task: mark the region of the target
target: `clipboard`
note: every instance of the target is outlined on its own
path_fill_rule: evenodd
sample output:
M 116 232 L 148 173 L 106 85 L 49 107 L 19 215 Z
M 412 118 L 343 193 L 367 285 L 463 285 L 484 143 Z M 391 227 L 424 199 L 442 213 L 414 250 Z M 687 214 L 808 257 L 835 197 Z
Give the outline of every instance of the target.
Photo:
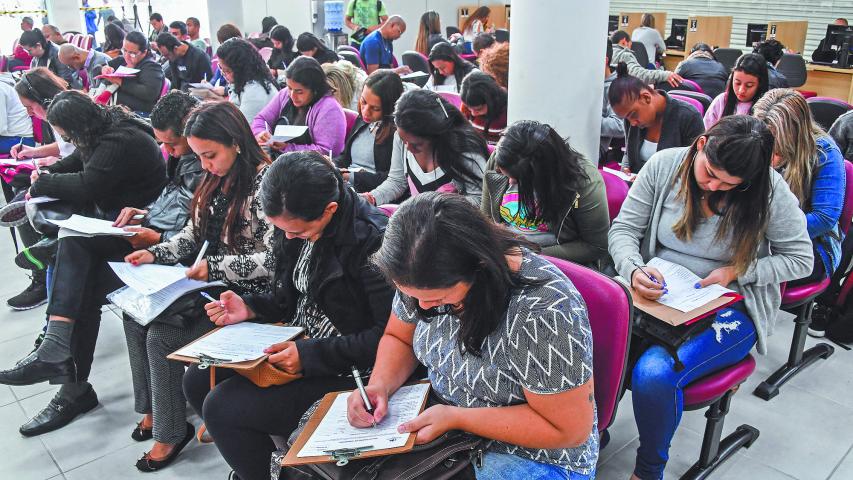
M 638 294 L 633 288 L 629 288 L 634 306 L 640 310 L 672 326 L 689 325 L 743 299 L 742 295 L 735 293 L 727 293 L 714 300 L 711 301 L 702 306 L 687 312 L 683 312 L 660 303 L 656 301 L 647 299 Z
M 224 327 L 218 327 L 196 339 L 172 353 L 167 355 L 166 359 L 178 361 L 190 364 L 200 364 L 205 363 L 209 366 L 214 366 L 220 368 L 227 368 L 237 370 L 251 370 L 257 367 L 262 363 L 266 361 L 269 355 L 265 355 L 255 360 L 246 360 L 248 361 L 222 363 L 206 361 L 201 358 L 175 354 L 179 351 L 187 346 L 191 345 L 223 328 Z M 304 328 L 302 332 L 298 333 L 293 336 L 281 341 L 290 341 L 304 334 Z M 286 326 L 284 323 L 274 323 L 271 325 Z
M 330 392 L 324 396 L 316 409 L 281 462 L 281 466 L 295 466 L 308 464 L 338 462 L 347 462 L 352 459 L 362 459 L 404 453 L 410 451 L 415 446 L 416 433 L 410 433 L 405 445 L 394 448 L 363 451 L 356 449 L 339 450 L 337 454 L 306 457 L 298 457 L 299 453 L 313 434 L 339 394 L 352 392 L 350 391 Z M 430 389 L 427 389 L 419 409 L 419 414 L 424 411 L 429 395 Z M 425 381 L 420 383 L 430 383 Z

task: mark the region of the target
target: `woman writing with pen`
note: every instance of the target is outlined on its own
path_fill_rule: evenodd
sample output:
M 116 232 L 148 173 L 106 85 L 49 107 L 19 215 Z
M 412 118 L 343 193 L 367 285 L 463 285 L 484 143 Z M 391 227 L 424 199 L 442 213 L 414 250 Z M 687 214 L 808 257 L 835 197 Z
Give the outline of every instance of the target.
M 206 282 L 223 281 L 227 289 L 243 294 L 265 294 L 269 292 L 274 263 L 272 247 L 273 229 L 261 208 L 258 189 L 270 162 L 253 138 L 247 121 L 237 107 L 227 101 L 204 104 L 191 113 L 183 130 L 189 145 L 199 158 L 206 173 L 197 188 L 190 207 L 190 218 L 186 227 L 167 241 L 127 255 L 124 260 L 134 264 L 192 262 L 186 277 Z M 194 427 L 186 422 L 184 397 L 181 390 L 182 364 L 167 360 L 166 356 L 212 329 L 216 326 L 205 319 L 204 309 L 205 299 L 195 292 L 178 300 L 146 327 L 126 318 L 124 324 L 133 378 L 136 412 L 146 415 L 131 436 L 139 441 L 154 437 L 154 446 L 135 464 L 140 471 L 154 471 L 168 466 L 194 435 Z
M 229 325 L 245 321 L 260 322 L 284 322 L 304 328 L 307 337 L 270 346 L 268 361 L 283 372 L 302 375 L 289 383 L 262 388 L 229 369 L 216 369 L 216 386 L 211 390 L 209 372 L 191 366 L 184 377 L 184 391 L 190 404 L 203 419 L 220 452 L 241 480 L 267 480 L 270 474 L 269 459 L 276 447 L 269 435 L 287 436 L 295 429 L 302 414 L 327 392 L 353 389 L 352 366 L 365 372 L 373 363 L 378 344 L 390 313 L 393 290 L 367 260 L 380 246 L 388 217 L 366 202 L 347 186 L 337 169 L 320 152 L 288 152 L 270 166 L 261 187 L 260 200 L 267 219 L 278 229 L 274 243 L 276 262 L 272 293 L 247 295 L 232 291 L 223 292 L 217 300 L 206 305 L 210 325 Z
M 677 361 L 662 345 L 652 345 L 642 353 L 632 370 L 633 405 L 640 438 L 633 479 L 661 479 L 668 457 L 668 450 L 683 410 L 682 388 L 696 379 L 742 360 L 756 344 L 759 353 L 766 353 L 766 336 L 781 303 L 779 284 L 809 275 L 812 267 L 812 248 L 806 228 L 806 221 L 783 177 L 770 167 L 774 148 L 774 137 L 761 121 L 749 116 L 727 116 L 697 138 L 690 147 L 667 149 L 654 154 L 642 169 L 609 232 L 609 250 L 619 275 L 628 280 L 639 295 L 654 301 L 666 293 L 666 280 L 659 271 L 644 264 L 655 256 L 683 266 L 701 278 L 694 288 L 717 284 L 738 291 L 745 300 L 717 312 L 712 327 L 695 334 L 677 349 Z

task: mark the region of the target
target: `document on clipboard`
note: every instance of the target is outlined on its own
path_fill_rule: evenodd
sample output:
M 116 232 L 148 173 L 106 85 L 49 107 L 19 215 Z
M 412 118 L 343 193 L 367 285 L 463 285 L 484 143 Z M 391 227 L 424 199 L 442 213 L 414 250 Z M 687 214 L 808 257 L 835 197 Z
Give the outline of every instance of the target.
M 656 257 L 645 264 L 649 267 L 656 268 L 663 276 L 666 282 L 668 293 L 656 300 L 650 300 L 641 296 L 632 287 L 630 290 L 634 306 L 646 313 L 668 324 L 675 326 L 691 324 L 743 299 L 741 295 L 734 291 L 716 284 L 697 289 L 693 286 L 701 279 L 688 269 L 680 265 Z
M 250 322 L 243 322 L 218 328 L 167 356 L 168 359 L 183 361 L 189 363 L 199 363 L 202 358 L 217 360 L 217 366 L 238 368 L 243 367 L 252 368 L 268 357 L 264 350 L 273 344 L 291 340 L 301 335 L 305 329 L 301 327 L 286 326 L 279 324 L 262 324 Z
M 396 428 L 401 424 L 411 420 L 421 413 L 425 406 L 430 386 L 427 382 L 400 387 L 388 401 L 388 415 L 374 427 L 358 428 L 351 426 L 347 419 L 347 399 L 351 392 L 334 392 L 326 394 L 281 463 L 286 466 L 335 461 L 341 459 L 340 452 L 348 452 L 351 457 L 365 458 L 403 453 L 412 449 L 416 435 L 412 433 L 399 433 Z

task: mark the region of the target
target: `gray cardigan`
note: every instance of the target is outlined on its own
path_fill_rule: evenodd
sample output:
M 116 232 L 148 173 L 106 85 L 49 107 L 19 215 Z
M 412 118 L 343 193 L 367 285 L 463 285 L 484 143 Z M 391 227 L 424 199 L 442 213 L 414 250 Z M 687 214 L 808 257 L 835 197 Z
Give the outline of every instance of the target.
M 806 228 L 805 216 L 781 175 L 771 169 L 772 194 L 770 200 L 770 217 L 765 239 L 759 249 L 758 258 L 737 281 L 734 288 L 745 297 L 744 303 L 758 334 L 757 349 L 762 355 L 767 353 L 767 336 L 772 334 L 777 313 L 781 303 L 780 283 L 805 277 L 813 268 L 813 255 L 811 243 Z M 689 149 L 684 147 L 660 151 L 654 155 L 640 172 L 609 231 L 609 250 L 619 275 L 628 280 L 635 268 L 632 261 L 642 264 L 656 256 L 658 227 L 665 197 L 675 187 L 674 178 Z M 692 265 L 683 265 L 690 270 Z

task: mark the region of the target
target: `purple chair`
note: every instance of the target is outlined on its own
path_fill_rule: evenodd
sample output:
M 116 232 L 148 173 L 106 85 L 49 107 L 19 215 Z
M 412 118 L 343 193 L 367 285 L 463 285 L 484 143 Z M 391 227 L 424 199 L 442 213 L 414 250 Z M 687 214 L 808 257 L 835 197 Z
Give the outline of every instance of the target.
M 348 61 L 360 69 L 364 70 L 366 69 L 360 56 L 358 53 L 350 50 L 342 50 L 337 52 L 340 57 Z
M 696 100 L 702 104 L 704 111 L 707 111 L 711 104 L 713 100 L 711 97 L 703 93 L 695 92 L 684 90 L 677 89 L 675 90 L 670 90 L 668 93 L 671 95 L 678 95 L 681 97 L 685 97 L 690 98 Z
M 351 51 L 360 55 L 360 50 L 350 45 L 339 45 L 337 48 L 337 52 L 339 53 L 343 51 Z
M 608 205 L 609 214 L 611 223 L 617 217 L 622 205 L 628 194 L 629 186 L 626 182 L 617 176 L 603 170 L 598 169 L 604 181 Z
M 461 97 L 458 93 L 452 92 L 441 92 L 435 92 L 449 102 L 454 105 L 457 109 L 461 109 L 462 102 Z
M 789 380 L 819 359 L 826 359 L 834 353 L 834 347 L 826 343 L 819 343 L 807 350 L 804 350 L 806 337 L 811 320 L 811 314 L 816 298 L 830 286 L 830 277 L 819 282 L 787 288 L 782 285 L 782 304 L 781 309 L 795 314 L 795 327 L 789 354 L 788 361 L 757 387 L 753 393 L 757 396 L 767 401 L 778 395 L 780 388 Z M 848 161 L 844 162 L 846 178 L 844 202 L 839 222 L 842 231 L 846 234 L 853 220 L 853 165 Z
M 346 122 L 346 133 L 345 138 L 349 138 L 357 118 L 358 118 L 358 112 L 348 109 L 344 108 L 343 111 L 345 116 Z
M 598 428 L 600 433 L 610 426 L 615 416 L 619 400 L 623 393 L 627 364 L 633 314 L 633 307 L 630 294 L 622 284 L 594 270 L 557 258 L 542 256 L 557 267 L 570 279 L 585 301 L 593 340 L 593 374 L 595 385 L 595 395 L 598 417 Z
M 397 209 L 400 206 L 396 204 L 385 204 L 378 206 L 379 211 L 380 210 L 388 216 L 391 217 Z
M 421 72 L 429 74 L 430 72 L 428 58 L 419 52 L 415 51 L 405 51 L 402 55 L 402 63 L 410 68 L 414 72 Z
M 814 119 L 824 130 L 828 131 L 837 118 L 853 108 L 852 106 L 841 100 L 828 97 L 814 97 L 806 99 Z
M 725 438 L 721 440 L 725 417 L 729 411 L 732 396 L 743 382 L 754 372 L 756 364 L 754 358 L 750 355 L 737 363 L 691 383 L 683 389 L 684 411 L 690 411 L 709 407 L 705 414 L 707 419 L 699 459 L 680 479 L 705 479 L 715 469 L 727 460 L 741 448 L 749 448 L 759 435 L 759 430 L 747 424 L 741 425 Z
M 704 116 L 705 110 L 701 102 L 695 99 L 670 92 L 671 97 L 682 101 L 687 103 L 691 105 L 698 111 L 700 115 Z
M 689 87 L 688 89 L 694 91 L 698 93 L 704 93 L 704 91 L 700 85 L 696 82 L 692 80 L 687 79 L 683 79 L 683 84 L 681 85 Z

